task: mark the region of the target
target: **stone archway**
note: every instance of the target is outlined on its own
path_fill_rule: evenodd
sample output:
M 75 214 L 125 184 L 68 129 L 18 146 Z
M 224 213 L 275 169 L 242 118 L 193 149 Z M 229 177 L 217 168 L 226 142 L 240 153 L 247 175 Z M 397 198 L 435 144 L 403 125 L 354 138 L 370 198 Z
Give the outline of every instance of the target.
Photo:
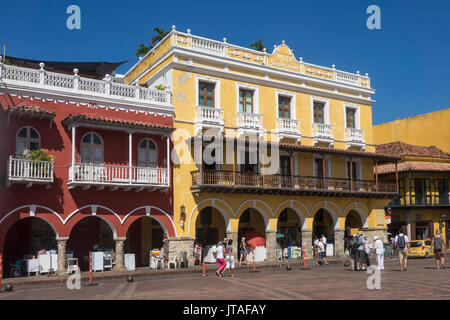
M 266 248 L 264 249 L 256 247 L 256 248 L 248 246 L 247 250 L 250 251 L 254 249 L 258 252 L 255 255 L 255 261 L 262 261 L 266 259 L 267 255 L 267 246 L 272 247 L 275 243 L 273 244 L 271 243 L 274 239 L 269 238 L 267 233 L 268 223 L 268 219 L 260 211 L 255 208 L 247 208 L 239 215 L 238 232 L 238 242 L 245 236 L 247 241 L 249 240 L 248 234 L 256 233 L 265 238 L 266 242 Z M 239 260 L 240 257 L 240 251 L 237 256 Z
M 136 267 L 149 266 L 150 256 L 151 250 L 156 249 L 162 250 L 164 243 L 164 235 L 166 232 L 163 224 L 162 224 L 152 216 L 141 216 L 132 223 L 129 227 L 126 234 L 126 239 L 124 242 L 124 254 L 128 253 L 135 254 L 135 263 Z
M 361 219 L 360 215 L 357 211 L 353 210 L 351 210 L 347 215 L 345 221 L 345 234 L 348 238 L 355 234 L 359 231 L 364 227 L 363 222 Z
M 338 223 L 338 218 L 331 212 L 326 209 L 322 208 L 314 213 L 312 233 L 313 242 L 316 237 L 319 238 L 323 235 L 326 237 L 327 251 L 328 256 L 332 251 L 334 255 L 335 235 L 335 230 Z
M 79 259 L 78 262 L 81 270 L 88 270 L 89 266 L 89 251 L 103 250 L 113 252 L 115 247 L 116 233 L 114 226 L 107 219 L 100 216 L 86 216 L 80 220 L 72 227 L 67 244 L 67 253 L 73 253 L 74 257 Z
M 37 217 L 27 217 L 16 221 L 10 226 L 4 238 L 3 245 L 3 277 L 10 277 L 11 265 L 18 261 L 23 264 L 23 258 L 37 258 L 39 251 L 43 250 L 48 251 L 53 250 L 57 251 L 57 234 L 53 225 L 44 219 Z M 52 264 L 56 263 L 56 259 Z

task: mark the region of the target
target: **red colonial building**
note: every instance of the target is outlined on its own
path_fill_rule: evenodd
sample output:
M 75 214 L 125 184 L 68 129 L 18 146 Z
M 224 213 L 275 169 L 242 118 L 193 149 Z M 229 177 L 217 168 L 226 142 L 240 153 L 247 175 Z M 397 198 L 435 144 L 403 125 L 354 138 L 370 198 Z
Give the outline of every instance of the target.
M 83 270 L 87 268 L 89 250 L 95 249 L 111 251 L 116 269 L 124 269 L 123 253 L 135 253 L 136 265 L 148 265 L 150 249 L 163 247 L 163 238 L 177 237 L 173 217 L 170 149 L 174 115 L 170 92 L 121 84 L 108 74 L 101 80 L 78 76 L 79 70 L 74 69 L 72 74 L 46 71 L 43 63 L 36 69 L 0 64 L 0 251 L 3 255 L 4 275 L 9 276 L 14 264 L 26 258 L 36 258 L 39 251 L 57 250 L 57 270 L 63 272 L 67 256 L 77 257 Z

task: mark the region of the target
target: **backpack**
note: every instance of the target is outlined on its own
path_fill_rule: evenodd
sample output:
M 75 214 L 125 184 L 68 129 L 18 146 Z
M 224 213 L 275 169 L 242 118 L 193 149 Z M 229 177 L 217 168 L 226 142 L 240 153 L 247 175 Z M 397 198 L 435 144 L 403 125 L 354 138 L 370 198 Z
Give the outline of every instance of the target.
M 353 241 L 352 246 L 352 250 L 356 251 L 361 244 L 360 241 L 361 237 L 359 236 L 354 240 Z
M 397 245 L 399 249 L 405 249 L 405 239 L 404 235 L 399 236 L 401 235 L 398 236 Z
M 435 237 L 434 242 L 434 250 L 442 250 L 442 238 L 440 237 Z

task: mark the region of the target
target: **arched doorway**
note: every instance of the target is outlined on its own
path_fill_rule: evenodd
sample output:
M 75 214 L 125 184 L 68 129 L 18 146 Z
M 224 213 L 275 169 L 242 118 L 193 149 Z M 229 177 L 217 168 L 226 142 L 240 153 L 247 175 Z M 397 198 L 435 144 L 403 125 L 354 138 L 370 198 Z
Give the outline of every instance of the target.
M 353 210 L 352 210 L 347 214 L 345 222 L 345 236 L 350 237 L 358 232 L 363 226 L 363 222 L 362 224 L 361 218 L 357 212 Z
M 154 218 L 148 216 L 144 216 L 139 218 L 130 225 L 127 232 L 126 239 L 124 243 L 124 253 L 130 253 L 135 254 L 135 263 L 136 267 L 140 267 L 149 266 L 151 250 L 156 249 L 160 250 L 163 248 L 164 230 L 161 224 Z
M 11 265 L 17 262 L 17 264 L 22 263 L 23 259 L 36 259 L 39 251 L 43 250 L 48 251 L 53 250 L 57 250 L 56 234 L 51 225 L 46 221 L 40 218 L 34 217 L 27 217 L 16 222 L 10 227 L 5 237 L 3 251 L 3 277 L 5 278 L 11 276 Z
M 225 220 L 220 212 L 216 209 L 212 207 L 207 207 L 202 209 L 197 217 L 195 225 L 196 227 L 196 239 L 202 246 L 204 248 L 207 246 L 217 245 L 218 242 L 222 240 L 226 237 L 227 228 Z
M 301 233 L 301 222 L 299 216 L 293 209 L 287 208 L 280 213 L 277 223 L 277 243 L 281 249 L 287 248 L 289 242 L 293 246 L 297 246 L 301 247 L 301 240 L 302 242 Z
M 328 211 L 324 209 L 319 209 L 314 216 L 313 225 L 313 230 L 312 235 L 313 241 L 316 237 L 319 238 L 323 235 L 326 237 L 327 245 L 327 256 L 330 246 L 328 245 L 334 245 L 334 226 L 336 221 L 334 220 L 332 215 Z
M 247 241 L 249 240 L 248 234 L 251 234 L 255 232 L 264 238 L 266 238 L 266 232 L 265 234 L 266 227 L 266 223 L 261 213 L 257 210 L 253 208 L 247 208 L 241 215 L 239 220 L 238 233 L 238 240 L 239 244 L 238 249 L 240 246 L 240 242 L 243 236 L 245 236 Z M 255 253 L 255 261 L 264 261 L 266 255 L 265 253 L 261 255 L 264 257 L 263 259 L 260 254 L 259 258 Z M 240 250 L 239 250 L 238 258 L 240 258 Z M 251 248 L 247 249 L 251 251 Z
M 113 253 L 115 244 L 113 230 L 107 222 L 101 218 L 96 216 L 89 216 L 84 218 L 75 224 L 70 233 L 69 239 L 67 243 L 67 247 L 66 254 L 73 254 L 73 258 L 78 258 L 78 263 L 82 271 L 89 270 L 89 251 L 101 251 Z

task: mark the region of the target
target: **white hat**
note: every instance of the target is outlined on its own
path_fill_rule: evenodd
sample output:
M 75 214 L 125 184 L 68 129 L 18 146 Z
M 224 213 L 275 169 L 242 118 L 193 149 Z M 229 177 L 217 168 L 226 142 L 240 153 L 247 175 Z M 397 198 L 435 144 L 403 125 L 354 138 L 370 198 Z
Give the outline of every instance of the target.
M 373 240 L 375 241 L 379 239 L 377 236 L 374 236 Z

